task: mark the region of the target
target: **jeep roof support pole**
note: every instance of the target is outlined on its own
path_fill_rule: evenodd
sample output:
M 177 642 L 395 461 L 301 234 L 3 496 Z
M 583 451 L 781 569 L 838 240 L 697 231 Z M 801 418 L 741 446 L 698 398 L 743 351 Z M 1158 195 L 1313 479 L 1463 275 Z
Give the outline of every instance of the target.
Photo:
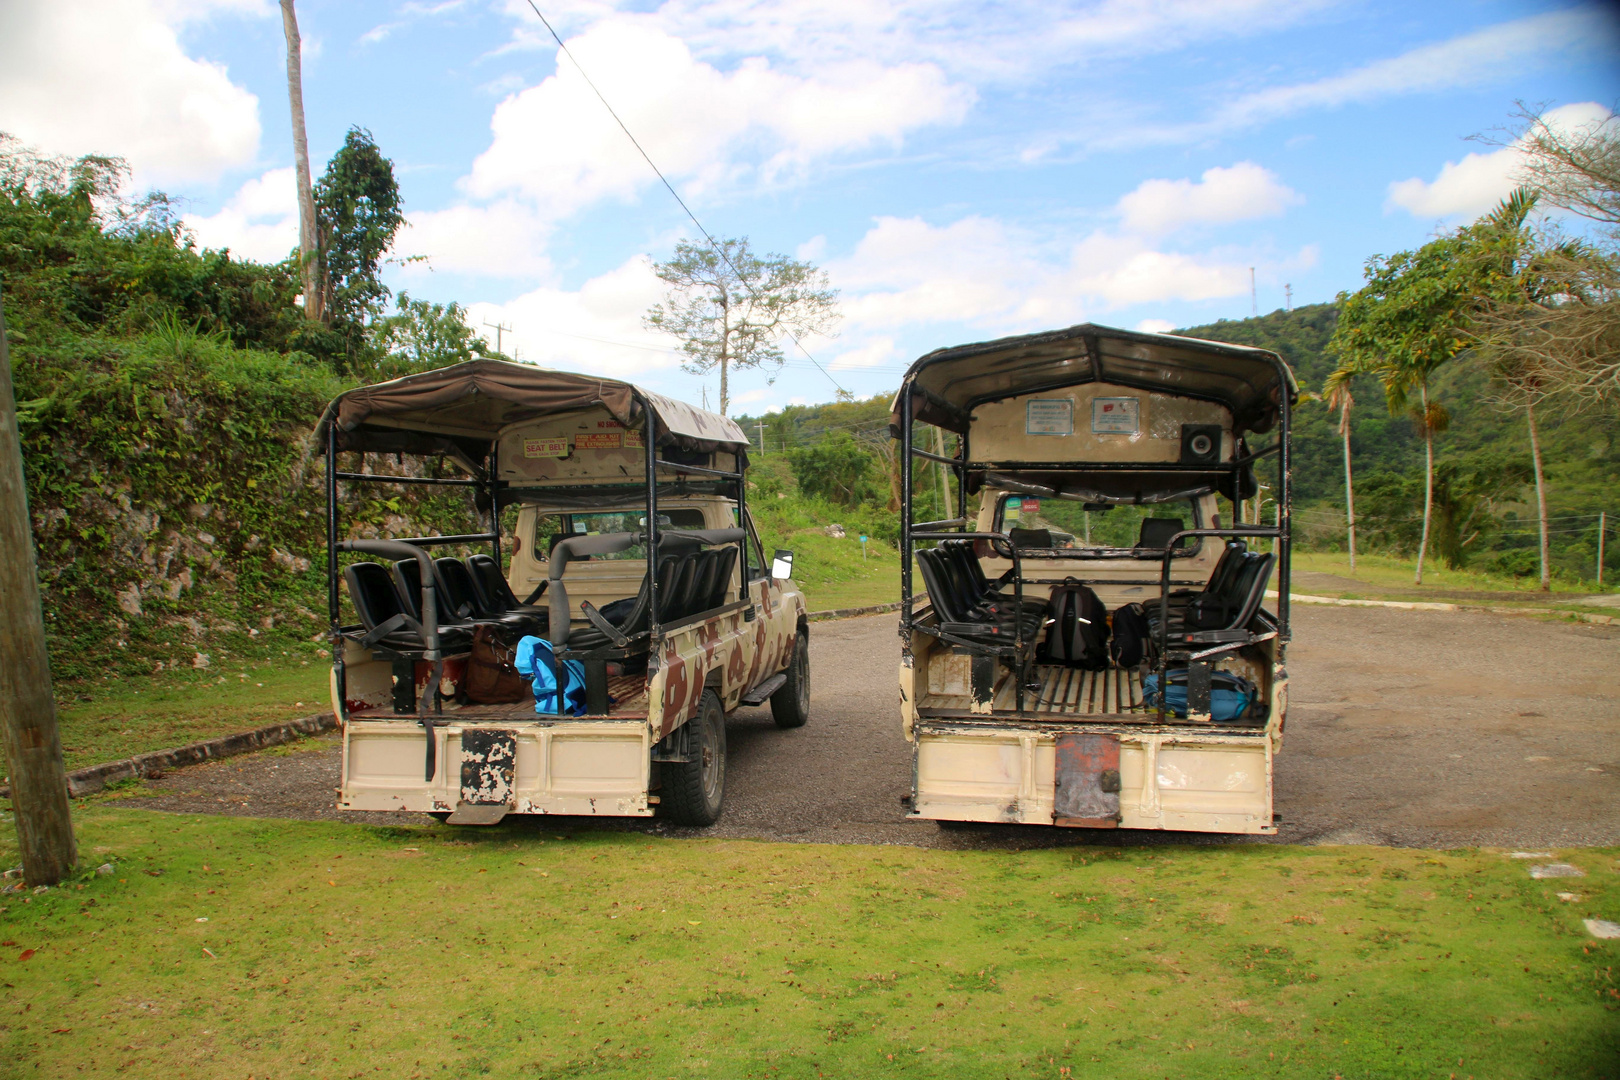
M 968 466 L 969 458 L 968 431 L 959 432 L 960 454 L 960 464 L 957 469 L 959 478 L 958 493 L 958 517 L 968 518 Z
M 490 527 L 492 551 L 497 567 L 502 565 L 500 508 L 497 496 L 499 457 L 499 440 L 492 442 L 490 451 L 486 461 L 486 472 L 487 490 L 490 506 Z
M 1275 542 L 1278 568 L 1278 606 L 1279 636 L 1284 643 L 1290 639 L 1291 542 L 1291 405 L 1286 371 L 1279 361 L 1278 380 L 1279 394 L 1277 520 L 1278 537 Z
M 325 496 L 327 525 L 327 566 L 329 618 L 329 633 L 333 654 L 334 676 L 339 703 L 346 701 L 346 685 L 343 656 L 344 650 L 343 639 L 339 636 L 341 613 L 340 595 L 338 582 L 337 543 L 339 504 L 337 494 L 337 423 L 335 415 L 327 427 Z M 337 718 L 341 721 L 347 719 L 341 715 Z
M 746 510 L 746 500 L 744 472 L 742 458 L 743 450 L 734 450 L 734 467 L 737 473 L 736 482 L 737 524 L 743 535 L 738 539 L 739 555 L 739 577 L 741 584 L 738 600 L 748 600 L 749 584 L 747 580 L 747 556 L 746 549 L 749 533 L 749 522 Z
M 912 390 L 910 382 L 902 384 L 900 405 L 901 415 L 900 481 L 901 490 L 900 543 L 901 571 L 901 628 L 905 643 L 909 646 L 912 617 L 912 542 L 911 538 L 912 500 L 911 482 L 912 474 Z
M 637 392 L 636 399 L 641 405 L 644 422 L 644 448 L 646 463 L 646 498 L 647 510 L 646 540 L 649 601 L 649 637 L 655 648 L 660 634 L 660 598 L 658 593 L 657 570 L 659 547 L 659 532 L 657 518 L 657 427 L 656 416 L 649 402 Z

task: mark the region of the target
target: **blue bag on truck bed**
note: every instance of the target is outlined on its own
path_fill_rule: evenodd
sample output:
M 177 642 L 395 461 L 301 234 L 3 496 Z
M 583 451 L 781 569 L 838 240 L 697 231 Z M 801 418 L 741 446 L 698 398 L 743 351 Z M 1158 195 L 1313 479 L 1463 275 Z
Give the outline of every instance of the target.
M 551 644 L 545 639 L 531 635 L 521 638 L 516 650 L 514 664 L 522 678 L 530 680 L 536 702 L 536 713 L 544 715 L 567 715 L 580 716 L 586 713 L 586 696 L 585 673 L 583 663 L 577 660 L 563 660 L 558 666 L 561 671 L 553 672 L 554 655 Z M 562 709 L 558 708 L 556 687 L 559 674 L 565 683 Z
M 1215 721 L 1233 721 L 1243 719 L 1258 697 L 1256 688 L 1247 680 L 1230 672 L 1216 671 L 1211 673 L 1211 719 Z M 1164 693 L 1164 709 L 1180 720 L 1187 717 L 1188 688 L 1188 668 L 1169 669 L 1165 674 L 1168 686 Z M 1158 710 L 1160 675 L 1155 672 L 1143 680 L 1144 703 L 1148 710 Z

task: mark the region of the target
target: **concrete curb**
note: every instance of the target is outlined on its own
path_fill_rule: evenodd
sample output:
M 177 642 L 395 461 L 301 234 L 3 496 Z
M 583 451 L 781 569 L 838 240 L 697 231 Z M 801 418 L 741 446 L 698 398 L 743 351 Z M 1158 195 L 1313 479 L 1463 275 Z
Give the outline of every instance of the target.
M 338 726 L 334 714 L 323 713 L 176 748 L 151 752 L 120 760 L 75 770 L 67 775 L 69 797 L 79 797 L 100 791 L 110 783 L 126 779 L 149 776 L 170 769 L 250 752 L 332 730 Z M 10 798 L 10 791 L 0 788 L 0 797 Z
M 1620 622 L 1620 617 L 1596 615 L 1550 608 L 1520 608 L 1438 602 L 1388 601 L 1336 598 L 1290 593 L 1290 601 L 1295 603 L 1434 611 L 1481 611 L 1505 615 L 1552 615 L 1600 625 L 1610 625 Z M 1276 599 L 1278 595 L 1276 591 L 1266 591 L 1266 598 Z
M 898 611 L 901 606 L 900 601 L 884 604 L 851 608 L 829 610 L 810 613 L 807 618 L 812 622 L 855 617 Z

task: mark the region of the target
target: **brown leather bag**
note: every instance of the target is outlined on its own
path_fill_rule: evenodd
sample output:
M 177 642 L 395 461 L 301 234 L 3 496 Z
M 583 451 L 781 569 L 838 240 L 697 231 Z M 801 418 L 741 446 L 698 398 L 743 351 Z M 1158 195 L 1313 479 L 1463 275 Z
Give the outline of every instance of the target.
M 468 701 L 482 704 L 516 703 L 531 695 L 531 690 L 523 681 L 514 665 L 512 651 L 497 638 L 492 627 L 481 625 L 475 628 L 463 688 Z

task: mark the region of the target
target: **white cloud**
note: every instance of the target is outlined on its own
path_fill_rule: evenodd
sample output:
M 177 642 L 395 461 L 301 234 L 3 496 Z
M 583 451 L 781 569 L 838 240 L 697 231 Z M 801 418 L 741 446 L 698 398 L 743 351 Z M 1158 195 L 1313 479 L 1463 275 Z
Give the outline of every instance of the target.
M 639 254 L 611 271 L 586 281 L 577 292 L 544 286 L 502 304 L 478 303 L 470 305 L 468 321 L 493 343 L 494 331 L 485 329 L 483 323 L 502 323 L 512 328 L 502 342 L 509 356 L 515 349 L 524 361 L 570 370 L 592 372 L 627 379 L 644 379 L 677 367 L 682 360 L 671 338 L 644 330 L 640 320 L 648 308 L 662 298 L 665 287 L 652 271 L 651 259 Z
M 829 365 L 830 370 L 850 370 L 891 365 L 900 359 L 901 355 L 894 339 L 888 336 L 877 336 L 857 347 L 843 351 Z
M 600 22 L 569 42 L 569 49 L 664 173 L 696 193 L 750 178 L 768 183 L 797 175 L 817 158 L 883 146 L 897 146 L 907 132 L 921 126 L 959 123 L 974 98 L 971 89 L 950 84 L 935 65 L 907 63 L 887 68 L 855 61 L 805 78 L 777 71 L 763 57 L 748 58 L 728 73 L 695 58 L 685 43 L 639 20 L 613 19 Z M 504 101 L 494 110 L 491 145 L 476 161 L 463 186 L 476 199 L 519 193 L 558 218 L 604 199 L 630 199 L 657 179 L 604 108 L 573 62 L 561 57 L 555 75 Z
M 805 72 L 853 60 L 878 63 L 927 62 L 976 82 L 1021 81 L 1050 67 L 1104 62 L 1119 55 L 1141 56 L 1217 39 L 1263 33 L 1307 19 L 1338 0 L 1309 0 L 1284 4 L 1269 0 L 1011 0 L 986 8 L 979 0 L 668 0 L 644 17 L 688 41 L 703 56 L 767 55 Z M 545 46 L 524 0 L 508 0 L 507 9 L 519 20 L 517 32 L 528 45 Z M 579 19 L 598 18 L 606 5 L 585 0 L 573 9 Z
M 1059 146 L 1083 143 L 1092 149 L 1193 142 L 1303 112 L 1504 81 L 1562 56 L 1591 55 L 1610 56 L 1620 44 L 1615 17 L 1597 5 L 1568 8 L 1505 22 L 1326 77 L 1244 93 L 1195 120 L 1160 125 L 1143 120 L 1123 125 L 1113 115 L 1082 132 L 1068 131 L 1049 137 L 1029 152 L 1039 156 Z
M 1175 329 L 1175 324 L 1169 321 L 1161 319 L 1150 318 L 1144 319 L 1137 323 L 1134 329 L 1140 332 L 1153 333 L 1167 333 Z
M 1386 209 L 1403 208 L 1415 216 L 1430 218 L 1464 217 L 1471 219 L 1489 211 L 1519 184 L 1524 159 L 1518 143 L 1488 153 L 1470 153 L 1459 161 L 1445 163 L 1433 181 L 1425 181 L 1416 177 L 1390 184 Z M 1612 114 L 1605 106 L 1592 102 L 1562 106 L 1545 113 L 1544 120 L 1553 129 L 1563 132 L 1589 130 L 1608 121 Z
M 264 14 L 271 9 L 256 0 L 160 3 L 150 0 L 77 0 L 51 3 L 14 2 L 0 5 L 0 128 L 47 152 L 77 155 L 96 153 L 125 157 L 143 182 L 212 180 L 228 169 L 250 163 L 257 153 L 261 133 L 257 97 L 232 81 L 223 65 L 187 56 L 175 32 L 180 24 L 217 13 Z
M 453 271 L 474 276 L 547 278 L 553 268 L 544 248 L 554 225 L 526 202 L 507 198 L 488 204 L 457 204 L 442 210 L 410 212 L 406 228 L 399 233 L 394 250 L 402 257 L 421 257 L 424 261 L 406 264 L 402 272 L 409 278 L 420 277 L 434 271 Z
M 300 242 L 295 172 L 292 166 L 269 171 L 244 183 L 222 209 L 209 216 L 187 215 L 183 222 L 203 248 L 229 249 L 238 257 L 263 262 L 280 262 Z
M 1613 49 L 1616 27 L 1610 14 L 1592 6 L 1550 12 L 1499 24 L 1327 78 L 1248 94 L 1219 111 L 1218 120 L 1225 127 L 1236 127 L 1295 112 L 1499 80 L 1553 54 L 1570 51 Z
M 971 217 L 938 227 L 918 219 L 879 218 L 849 257 L 827 264 L 834 283 L 844 290 L 843 310 L 852 336 L 888 333 L 920 323 L 964 323 L 996 332 L 1016 332 L 1084 321 L 1094 315 L 1139 304 L 1205 300 L 1244 295 L 1249 289 L 1249 267 L 1261 261 L 1253 252 L 1234 250 L 1219 254 L 1190 254 L 1159 249 L 1142 236 L 1098 230 L 1066 247 L 1011 228 L 993 218 Z M 1316 256 L 1307 248 L 1282 265 L 1308 265 Z
M 1147 180 L 1119 200 L 1117 207 L 1125 229 L 1150 235 L 1164 235 L 1185 225 L 1221 224 L 1283 214 L 1288 206 L 1304 202 L 1301 196 L 1279 181 L 1274 174 L 1253 162 L 1242 161 L 1228 168 L 1214 167 L 1204 172 L 1200 181 L 1156 179 Z

